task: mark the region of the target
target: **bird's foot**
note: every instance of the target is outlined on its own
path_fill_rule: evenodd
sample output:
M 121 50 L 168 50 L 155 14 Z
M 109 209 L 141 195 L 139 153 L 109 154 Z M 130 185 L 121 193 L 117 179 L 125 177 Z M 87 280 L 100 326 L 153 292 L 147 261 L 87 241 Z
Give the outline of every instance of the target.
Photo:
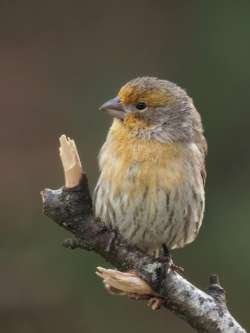
M 159 262 L 165 264 L 167 268 L 180 274 L 183 274 L 184 270 L 184 268 L 175 264 L 173 261 L 173 260 L 172 256 L 167 256 L 169 257 L 164 256 L 160 256 L 158 259 Z
M 167 246 L 165 245 L 162 246 L 163 251 L 163 255 L 162 255 L 157 258 L 159 262 L 166 264 L 172 270 L 180 274 L 182 274 L 184 272 L 184 268 L 181 268 L 183 267 L 177 265 L 173 262 L 173 258 Z
M 171 267 L 172 270 L 180 274 L 183 274 L 184 272 L 184 268 L 175 264 L 172 262 Z
M 157 256 L 157 260 L 162 263 L 170 266 L 172 262 L 173 262 L 172 257 L 168 248 L 164 243 L 162 246 L 162 250 L 163 250 L 159 256 Z

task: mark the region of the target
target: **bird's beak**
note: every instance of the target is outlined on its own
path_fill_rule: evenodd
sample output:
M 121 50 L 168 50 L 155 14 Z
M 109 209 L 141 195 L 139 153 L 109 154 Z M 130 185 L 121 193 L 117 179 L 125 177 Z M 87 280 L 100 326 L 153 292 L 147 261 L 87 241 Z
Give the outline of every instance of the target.
M 116 97 L 104 103 L 99 109 L 99 110 L 104 111 L 110 114 L 110 115 L 119 119 L 124 119 L 125 114 L 125 110 L 121 102 L 120 103 L 120 99 L 117 95 Z

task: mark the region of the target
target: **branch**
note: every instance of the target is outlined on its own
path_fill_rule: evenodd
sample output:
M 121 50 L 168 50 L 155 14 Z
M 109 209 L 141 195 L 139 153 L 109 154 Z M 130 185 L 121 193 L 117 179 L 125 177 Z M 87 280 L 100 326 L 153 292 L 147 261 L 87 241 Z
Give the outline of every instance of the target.
M 123 294 L 134 294 L 140 299 L 159 298 L 164 307 L 183 319 L 199 332 L 222 332 L 231 333 L 246 332 L 232 316 L 227 308 L 224 289 L 221 287 L 217 276 L 210 277 L 210 284 L 208 290 L 204 292 L 193 285 L 174 270 L 169 262 L 162 262 L 145 254 L 135 247 L 129 245 L 116 231 L 109 228 L 96 219 L 93 214 L 91 195 L 89 191 L 87 177 L 83 170 L 74 141 L 63 136 L 60 139 L 60 153 L 65 175 L 65 186 L 57 190 L 46 189 L 41 192 L 43 203 L 44 214 L 51 218 L 56 223 L 69 231 L 74 235 L 73 239 L 64 241 L 64 246 L 71 248 L 80 248 L 85 250 L 94 251 L 99 254 L 120 271 L 97 268 L 97 274 L 102 278 L 104 283 L 110 290 L 115 292 L 119 291 Z

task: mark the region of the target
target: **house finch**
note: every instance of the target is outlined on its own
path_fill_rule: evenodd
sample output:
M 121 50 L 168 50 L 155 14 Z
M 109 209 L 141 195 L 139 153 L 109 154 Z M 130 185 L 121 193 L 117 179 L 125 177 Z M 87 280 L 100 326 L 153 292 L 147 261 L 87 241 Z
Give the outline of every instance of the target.
M 193 104 L 192 100 L 183 89 L 171 82 L 153 77 L 140 77 L 130 81 L 121 88 L 117 96 L 102 105 L 100 109 L 109 113 L 115 118 L 99 155 L 100 175 L 95 191 L 95 215 L 103 222 L 119 232 L 130 244 L 135 245 L 148 254 L 157 254 L 164 246 L 169 249 L 180 248 L 191 242 L 196 238 L 202 222 L 204 210 L 204 185 L 206 176 L 205 167 L 205 158 L 207 147 L 200 116 Z

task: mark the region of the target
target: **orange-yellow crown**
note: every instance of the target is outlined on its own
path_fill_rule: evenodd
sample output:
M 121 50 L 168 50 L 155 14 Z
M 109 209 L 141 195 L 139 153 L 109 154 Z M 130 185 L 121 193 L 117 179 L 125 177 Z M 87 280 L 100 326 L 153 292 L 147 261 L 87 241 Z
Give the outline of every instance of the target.
M 125 84 L 120 90 L 118 94 L 122 103 L 127 105 L 132 104 L 136 104 L 139 102 L 145 102 L 149 106 L 155 107 L 168 105 L 172 100 L 173 102 L 174 97 L 167 88 L 163 81 L 156 78 L 148 77 L 143 78 L 138 78 L 131 81 Z

